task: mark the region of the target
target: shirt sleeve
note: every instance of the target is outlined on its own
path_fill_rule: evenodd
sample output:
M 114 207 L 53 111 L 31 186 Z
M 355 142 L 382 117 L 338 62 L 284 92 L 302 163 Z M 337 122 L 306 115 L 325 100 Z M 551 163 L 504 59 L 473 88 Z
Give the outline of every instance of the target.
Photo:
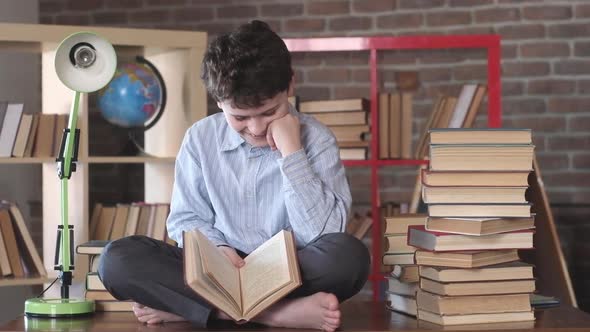
M 184 231 L 197 230 L 201 232 L 216 245 L 228 245 L 223 233 L 214 227 L 215 219 L 215 214 L 206 188 L 206 184 L 203 175 L 198 150 L 197 139 L 191 135 L 191 129 L 188 130 L 184 138 L 176 160 L 175 169 L 175 176 L 171 199 L 170 212 L 167 221 L 167 228 L 169 237 L 177 242 L 180 247 L 184 246 L 182 234 Z
M 352 200 L 348 183 L 346 178 L 345 171 L 339 156 L 339 150 L 334 137 L 326 133 L 323 137 L 311 143 L 310 148 L 302 149 L 286 157 L 279 160 L 283 177 L 283 188 L 285 195 L 285 201 L 290 223 L 299 244 L 306 244 L 322 234 L 337 232 L 344 232 Z

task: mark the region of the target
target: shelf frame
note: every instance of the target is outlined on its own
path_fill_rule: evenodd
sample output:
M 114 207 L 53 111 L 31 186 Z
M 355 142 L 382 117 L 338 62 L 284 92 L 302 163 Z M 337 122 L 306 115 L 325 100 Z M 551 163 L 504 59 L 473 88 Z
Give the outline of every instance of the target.
M 425 35 L 393 37 L 389 36 L 369 37 L 333 37 L 284 39 L 288 49 L 292 52 L 326 52 L 349 51 L 369 51 L 370 89 L 371 105 L 370 109 L 371 129 L 371 138 L 379 138 L 378 113 L 378 66 L 377 52 L 381 50 L 417 50 L 440 49 L 487 49 L 488 127 L 497 128 L 502 126 L 500 66 L 501 54 L 500 35 L 491 34 L 485 35 Z M 382 255 L 382 241 L 379 186 L 378 172 L 380 167 L 387 166 L 410 165 L 422 165 L 428 162 L 423 160 L 382 160 L 378 159 L 379 144 L 378 139 L 372 139 L 370 146 L 370 158 L 366 160 L 355 161 L 349 160 L 342 161 L 346 167 L 369 167 L 371 175 L 371 211 L 373 218 L 373 224 L 371 228 L 372 243 L 371 254 L 373 263 L 369 279 L 372 283 L 373 295 L 373 300 L 379 300 L 379 282 L 383 280 L 385 276 L 380 271 Z

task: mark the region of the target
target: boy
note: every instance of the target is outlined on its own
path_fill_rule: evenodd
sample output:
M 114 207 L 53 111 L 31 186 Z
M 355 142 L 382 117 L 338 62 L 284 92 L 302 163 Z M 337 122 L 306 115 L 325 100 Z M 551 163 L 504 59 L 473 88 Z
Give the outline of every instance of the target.
M 253 320 L 271 326 L 321 329 L 333 332 L 341 323 L 339 303 L 356 294 L 366 282 L 370 260 L 367 248 L 358 240 L 344 233 L 351 202 L 351 196 L 335 139 L 328 129 L 309 116 L 298 113 L 286 100 L 293 91 L 293 74 L 290 55 L 283 41 L 264 22 L 252 21 L 233 32 L 219 37 L 209 45 L 203 60 L 202 80 L 222 111 L 197 122 L 187 132 L 176 160 L 175 180 L 167 225 L 169 236 L 178 242 L 179 248 L 142 236 L 133 236 L 112 242 L 103 252 L 98 272 L 106 288 L 117 298 L 135 300 L 134 311 L 139 321 L 150 324 L 171 321 L 188 320 L 198 327 L 205 327 L 211 319 L 230 319 L 226 314 L 213 308 L 184 284 L 183 273 L 182 232 L 197 229 L 205 235 L 238 267 L 244 264 L 243 257 L 282 229 L 291 230 L 295 236 L 303 285 Z

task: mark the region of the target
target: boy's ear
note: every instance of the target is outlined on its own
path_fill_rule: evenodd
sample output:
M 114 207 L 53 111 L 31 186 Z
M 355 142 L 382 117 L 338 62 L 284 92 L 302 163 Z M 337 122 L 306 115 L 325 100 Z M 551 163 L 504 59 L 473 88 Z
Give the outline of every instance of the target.
M 293 74 L 290 82 L 288 90 L 288 97 L 294 96 L 294 80 L 295 76 Z
M 221 104 L 222 105 L 220 101 L 216 101 L 218 102 L 216 103 L 218 108 L 222 110 Z

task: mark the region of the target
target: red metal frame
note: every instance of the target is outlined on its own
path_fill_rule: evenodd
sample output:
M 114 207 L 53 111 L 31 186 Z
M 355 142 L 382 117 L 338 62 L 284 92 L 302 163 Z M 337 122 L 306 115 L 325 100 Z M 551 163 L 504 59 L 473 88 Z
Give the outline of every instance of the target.
M 377 50 L 410 49 L 438 49 L 461 48 L 487 48 L 488 123 L 488 127 L 501 127 L 501 121 L 500 56 L 501 58 L 500 39 L 499 35 L 455 35 L 443 36 L 433 35 L 431 36 L 375 37 L 342 37 L 287 39 L 284 40 L 288 48 L 292 52 L 356 51 L 369 50 L 371 112 L 371 158 L 367 160 L 350 160 L 344 161 L 344 165 L 348 167 L 363 166 L 371 168 L 371 200 L 373 221 L 372 232 L 372 269 L 370 277 L 373 287 L 373 298 L 377 301 L 379 294 L 379 288 L 378 281 L 382 280 L 383 276 L 380 270 L 382 251 L 381 241 L 382 239 L 379 207 L 380 203 L 378 171 L 379 167 L 391 165 L 419 165 L 428 163 L 422 160 L 382 160 L 378 159 L 378 112 L 378 89 Z

